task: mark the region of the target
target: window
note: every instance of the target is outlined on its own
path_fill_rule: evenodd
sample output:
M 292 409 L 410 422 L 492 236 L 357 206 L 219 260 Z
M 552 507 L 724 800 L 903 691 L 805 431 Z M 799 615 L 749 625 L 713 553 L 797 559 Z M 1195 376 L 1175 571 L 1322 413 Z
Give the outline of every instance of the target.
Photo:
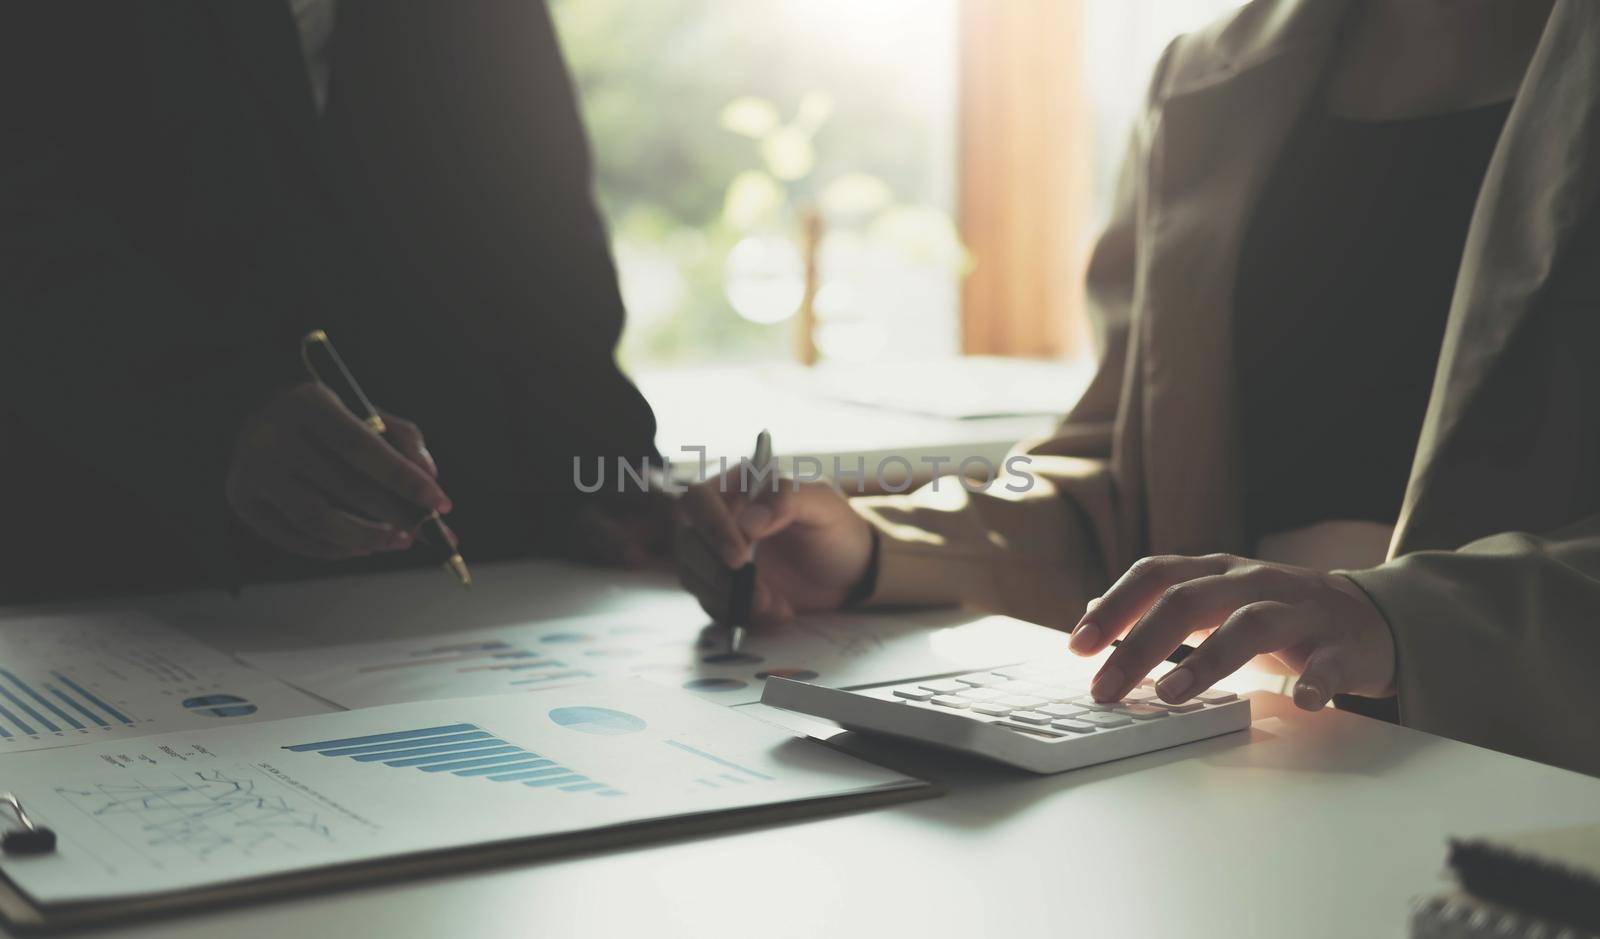
M 559 0 L 552 5 L 596 153 L 599 199 L 610 226 L 629 318 L 620 356 L 629 367 L 714 361 L 792 361 L 801 340 L 797 314 L 807 293 L 805 221 L 813 212 L 822 222 L 813 255 L 819 275 L 814 298 L 816 352 L 824 358 L 860 361 L 892 356 L 923 357 L 956 352 L 957 295 L 963 259 L 953 223 L 954 1 L 938 0 Z
M 1154 60 L 1169 39 L 1238 5 L 1237 0 L 607 0 L 554 0 L 552 6 L 596 154 L 598 198 L 610 228 L 629 318 L 619 355 L 629 369 L 716 363 L 925 360 L 964 351 L 1055 356 L 1086 354 L 1078 293 L 1084 258 L 1108 205 L 1128 126 L 1144 95 Z

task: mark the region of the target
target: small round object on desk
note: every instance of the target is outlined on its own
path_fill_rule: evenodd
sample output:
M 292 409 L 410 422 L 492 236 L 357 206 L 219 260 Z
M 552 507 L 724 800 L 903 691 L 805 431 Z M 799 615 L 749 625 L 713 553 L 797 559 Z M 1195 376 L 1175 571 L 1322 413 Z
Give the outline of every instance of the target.
M 55 850 L 57 839 L 53 830 L 43 827 L 7 830 L 0 838 L 0 850 L 7 854 L 18 855 L 44 854 Z

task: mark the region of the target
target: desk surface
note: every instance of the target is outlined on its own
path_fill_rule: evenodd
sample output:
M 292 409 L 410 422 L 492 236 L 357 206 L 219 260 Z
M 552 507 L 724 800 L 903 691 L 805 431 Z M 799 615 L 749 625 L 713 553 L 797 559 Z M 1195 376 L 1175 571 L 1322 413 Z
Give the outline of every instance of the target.
M 1049 413 L 961 419 L 868 404 L 819 393 L 827 384 L 823 377 L 796 366 L 686 370 L 639 374 L 635 379 L 658 416 L 657 444 L 664 456 L 673 461 L 678 479 L 698 476 L 696 448 L 703 447 L 713 471 L 720 457 L 733 462 L 749 456 L 756 433 L 763 428 L 771 430 L 782 467 L 791 471 L 795 457 L 817 459 L 824 478 L 832 478 L 835 456 L 848 474 L 862 460 L 870 473 L 887 457 L 909 460 L 920 481 L 925 460 L 945 460 L 944 472 L 952 472 L 964 458 L 979 457 L 998 467 L 1017 442 L 1048 434 L 1076 399 L 1089 376 L 1083 363 L 1019 363 L 1018 367 L 1059 378 L 1059 402 Z M 957 359 L 948 365 L 948 382 L 971 379 Z M 945 374 L 945 366 L 927 365 L 928 375 Z
M 1440 890 L 1446 837 L 1600 821 L 1600 780 L 1341 713 L 1304 714 L 1276 695 L 1258 695 L 1252 731 L 1052 777 L 1024 776 L 911 748 L 874 751 L 902 768 L 945 783 L 946 797 L 899 807 L 703 838 L 151 922 L 112 934 L 133 937 L 411 937 L 499 935 L 660 937 L 872 935 L 879 936 L 1403 936 L 1409 898 Z M 580 612 L 640 613 L 686 601 L 660 576 L 612 574 L 534 563 L 495 568 L 482 591 L 454 592 L 436 571 L 255 589 L 236 602 L 220 595 L 155 598 L 133 604 L 226 648 L 262 648 L 471 627 Z

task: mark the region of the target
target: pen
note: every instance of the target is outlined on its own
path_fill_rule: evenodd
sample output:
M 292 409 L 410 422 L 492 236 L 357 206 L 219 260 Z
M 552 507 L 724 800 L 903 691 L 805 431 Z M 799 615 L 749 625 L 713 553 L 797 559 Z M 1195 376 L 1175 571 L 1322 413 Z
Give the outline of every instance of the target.
M 385 423 L 338 354 L 325 331 L 318 329 L 306 334 L 302 341 L 302 359 L 312 378 L 330 389 L 349 410 L 373 432 L 381 436 L 388 431 Z M 439 550 L 441 565 L 456 577 L 464 588 L 472 584 L 471 574 L 460 552 L 454 547 L 456 540 L 437 511 L 430 511 L 420 524 L 423 541 Z
M 755 548 L 752 544 L 750 559 L 742 566 L 733 571 L 727 620 L 729 631 L 729 652 L 737 650 L 742 629 L 748 625 L 752 614 L 755 596 L 756 576 Z M 763 429 L 758 435 L 751 464 L 759 484 L 765 482 L 767 469 L 772 460 L 771 434 Z

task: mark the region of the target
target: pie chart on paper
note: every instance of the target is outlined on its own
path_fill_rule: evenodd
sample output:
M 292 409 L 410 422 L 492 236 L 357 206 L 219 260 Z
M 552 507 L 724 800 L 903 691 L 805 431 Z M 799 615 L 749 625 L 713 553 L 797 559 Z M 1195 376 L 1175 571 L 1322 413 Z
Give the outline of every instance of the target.
M 595 735 L 619 735 L 639 732 L 646 728 L 646 722 L 637 716 L 621 711 L 596 707 L 575 706 L 551 709 L 547 714 L 553 722 L 567 729 Z

